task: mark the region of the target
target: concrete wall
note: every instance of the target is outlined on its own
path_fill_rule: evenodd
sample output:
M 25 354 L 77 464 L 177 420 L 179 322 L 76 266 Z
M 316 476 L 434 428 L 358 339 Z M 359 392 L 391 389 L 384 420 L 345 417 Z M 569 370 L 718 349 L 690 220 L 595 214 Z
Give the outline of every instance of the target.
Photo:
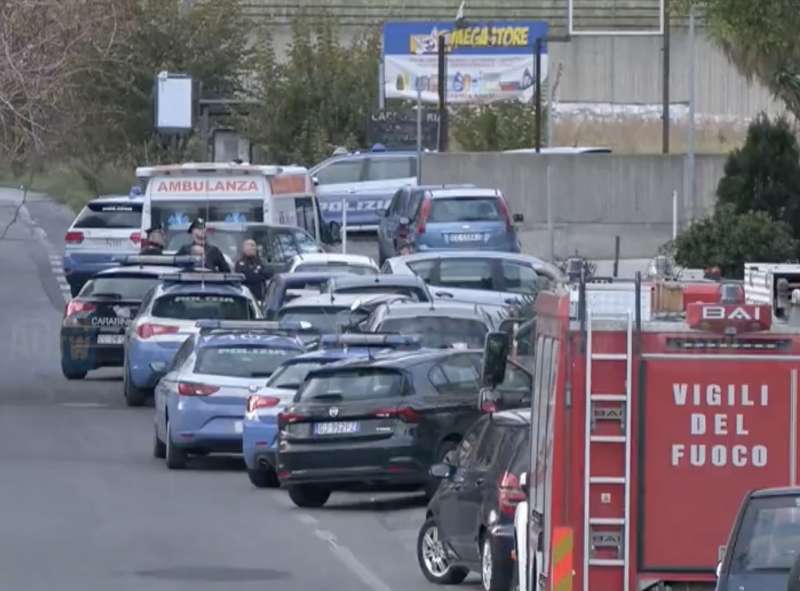
M 615 155 L 541 156 L 521 154 L 475 153 L 425 154 L 421 178 L 425 184 L 467 182 L 486 187 L 496 187 L 502 190 L 513 212 L 525 215 L 521 233 L 525 251 L 547 257 L 551 254 L 550 234 L 547 229 L 547 196 L 549 191 L 555 229 L 552 249 L 555 256 L 562 257 L 578 252 L 596 258 L 610 258 L 614 252 L 614 236 L 620 235 L 622 257 L 650 257 L 663 244 L 671 239 L 673 219 L 673 190 L 678 192 L 678 226 L 685 227 L 692 218 L 701 215 L 713 207 L 716 186 L 723 173 L 725 157 L 701 156 L 697 158 L 694 196 L 687 189 L 685 158 L 681 156 L 623 156 Z

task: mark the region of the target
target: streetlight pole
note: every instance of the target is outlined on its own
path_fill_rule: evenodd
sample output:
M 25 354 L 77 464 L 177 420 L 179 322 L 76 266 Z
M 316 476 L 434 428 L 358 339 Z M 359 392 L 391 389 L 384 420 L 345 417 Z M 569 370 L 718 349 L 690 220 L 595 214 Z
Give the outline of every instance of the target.
M 446 152 L 448 147 L 448 123 L 447 98 L 446 43 L 445 32 L 440 32 L 437 37 L 438 71 L 439 127 L 438 148 L 439 152 Z
M 534 47 L 535 53 L 535 87 L 534 91 L 535 95 L 535 140 L 536 152 L 540 154 L 542 145 L 542 97 L 541 88 L 542 78 L 541 74 L 542 40 L 541 36 L 536 38 Z

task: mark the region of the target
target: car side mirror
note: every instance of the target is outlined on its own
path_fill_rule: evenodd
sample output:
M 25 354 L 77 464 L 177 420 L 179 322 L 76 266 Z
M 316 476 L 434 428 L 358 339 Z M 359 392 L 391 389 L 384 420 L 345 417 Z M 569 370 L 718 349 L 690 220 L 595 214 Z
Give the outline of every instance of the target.
M 320 183 L 320 181 L 318 177 L 317 176 L 313 176 L 312 178 L 312 182 L 314 186 L 318 186 Z
M 162 361 L 154 361 L 149 364 L 151 370 L 160 377 L 167 373 L 167 363 Z
M 518 223 L 522 223 L 524 222 L 524 218 L 523 214 L 518 213 L 514 214 L 513 214 L 512 218 L 513 222 Z
M 331 242 L 336 243 L 341 242 L 341 232 L 340 225 L 334 221 L 329 224 L 329 235 Z
M 486 337 L 484 349 L 482 372 L 481 373 L 481 387 L 489 389 L 493 389 L 504 381 L 508 354 L 510 349 L 510 337 L 507 333 L 501 332 L 489 332 Z
M 519 482 L 519 488 L 528 496 L 529 486 L 528 478 L 529 480 L 528 472 L 524 472 L 520 475 Z
M 480 388 L 479 395 L 478 408 L 480 412 L 490 414 L 496 412 L 498 409 L 499 398 L 496 392 L 490 388 Z
M 449 479 L 455 473 L 455 469 L 452 465 L 445 463 L 438 463 L 432 465 L 429 470 L 430 476 L 437 479 Z

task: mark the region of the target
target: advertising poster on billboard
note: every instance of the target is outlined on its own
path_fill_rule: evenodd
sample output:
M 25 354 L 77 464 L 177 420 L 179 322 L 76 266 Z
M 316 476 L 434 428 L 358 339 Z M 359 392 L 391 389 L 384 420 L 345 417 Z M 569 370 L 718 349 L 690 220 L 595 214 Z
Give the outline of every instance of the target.
M 438 42 L 443 38 L 447 52 L 447 97 L 449 103 L 482 103 L 507 100 L 531 101 L 536 76 L 534 53 L 537 38 L 546 39 L 549 27 L 545 21 L 498 21 L 487 23 L 473 23 L 466 27 L 455 29 L 452 22 L 388 22 L 384 24 L 383 38 L 384 82 L 385 98 L 416 100 L 418 88 L 423 102 L 438 102 Z M 547 43 L 542 42 L 541 79 L 546 80 L 548 68 Z

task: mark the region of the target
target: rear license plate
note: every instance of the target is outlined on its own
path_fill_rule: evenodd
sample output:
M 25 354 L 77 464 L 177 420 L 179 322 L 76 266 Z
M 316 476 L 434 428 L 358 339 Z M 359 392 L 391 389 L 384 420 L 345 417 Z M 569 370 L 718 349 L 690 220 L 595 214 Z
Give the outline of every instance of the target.
M 97 336 L 97 343 L 101 345 L 119 345 L 123 344 L 125 339 L 125 335 L 117 335 L 101 334 Z
M 121 239 L 107 239 L 105 240 L 106 246 L 114 248 L 120 248 L 124 246 L 126 241 L 125 241 Z
M 243 422 L 241 421 L 235 421 L 234 424 L 234 429 L 235 433 L 240 434 L 244 433 L 243 432 Z
M 360 432 L 360 423 L 353 421 L 349 422 L 336 422 L 316 423 L 314 426 L 314 433 L 318 435 L 329 435 L 350 434 Z
M 452 242 L 472 242 L 479 241 L 483 239 L 483 235 L 479 233 L 461 233 L 459 234 L 450 234 L 448 239 Z

